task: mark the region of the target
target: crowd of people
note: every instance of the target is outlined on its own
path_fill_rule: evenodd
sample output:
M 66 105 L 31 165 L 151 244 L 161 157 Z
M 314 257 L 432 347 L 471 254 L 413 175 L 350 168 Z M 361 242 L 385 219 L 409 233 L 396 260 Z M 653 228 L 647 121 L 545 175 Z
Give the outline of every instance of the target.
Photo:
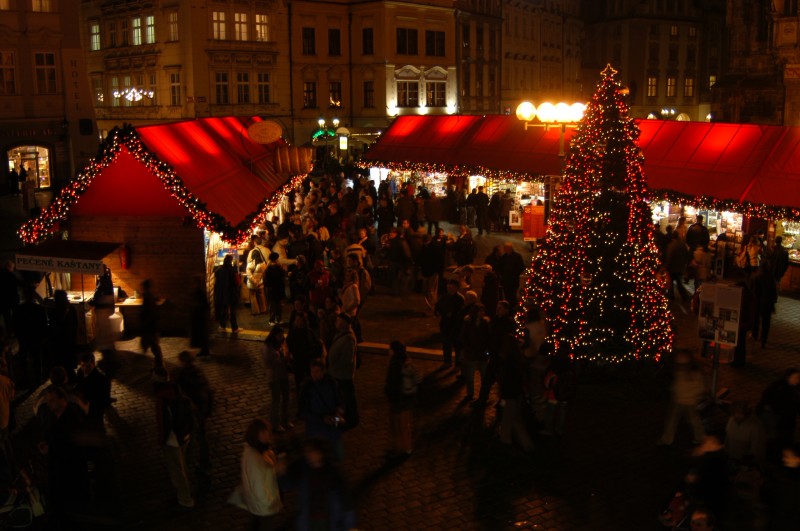
M 211 453 L 206 429 L 215 414 L 215 392 L 194 358 L 212 355 L 208 317 L 211 311 L 222 332 L 239 333 L 239 311 L 261 316 L 268 332 L 261 351 L 269 395 L 268 418 L 255 418 L 245 430 L 240 484 L 228 500 L 252 514 L 251 530 L 271 529 L 286 509 L 283 494 L 291 490 L 296 529 L 351 529 L 357 517 L 340 466 L 345 454 L 347 433 L 360 425 L 357 376 L 364 333 L 359 316 L 380 283 L 387 287 L 380 297 L 422 292 L 427 310 L 439 321 L 443 361 L 438 373 L 456 379 L 465 388 L 462 403 L 477 412 L 494 404 L 498 409 L 497 440 L 510 451 L 533 452 L 536 438 L 561 436 L 568 429 L 567 412 L 577 393 L 578 374 L 573 362 L 550 355 L 545 318 L 536 307 L 521 307 L 519 289 L 526 262 L 510 242 L 497 246 L 481 261 L 475 236 L 508 230 L 508 213 L 514 201 L 507 190 L 488 196 L 481 186 L 467 194 L 451 188 L 443 198 L 422 188 L 385 181 L 378 188 L 367 178 L 347 186 L 341 174 L 312 181 L 290 196 L 290 211 L 258 226 L 240 260 L 228 254 L 215 272 L 211 301 L 201 280 L 193 289 L 189 349 L 180 353 L 176 369 L 169 371 L 159 344 L 159 309 L 151 282 L 143 283 L 141 351 L 152 352 L 154 420 L 178 511 L 192 511 L 197 493 L 189 478 L 211 475 Z M 96 355 L 78 348 L 78 321 L 64 293 L 56 290 L 53 307 L 46 307 L 31 291 L 32 284 L 9 265 L 0 271 L 1 312 L 6 329 L 0 366 L 0 478 L 12 478 L 14 469 L 9 433 L 12 428 L 15 388 L 33 389 L 45 383 L 36 411 L 44 453 L 49 461 L 48 493 L 55 530 L 83 508 L 91 481 L 107 450 L 103 417 L 111 403 L 111 380 L 98 365 Z M 674 514 L 664 515 L 664 522 L 712 525 L 727 515 L 730 487 L 757 489 L 753 503 L 767 503 L 776 530 L 786 522 L 797 523 L 793 496 L 800 492 L 800 452 L 794 448 L 795 417 L 800 410 L 800 372 L 792 370 L 767 390 L 756 408 L 737 403 L 724 434 L 708 433 L 695 408 L 707 391 L 704 371 L 685 353 L 676 354 L 671 405 L 659 445 L 673 445 L 681 418 L 690 420 L 696 445 L 695 459 Z M 769 248 L 756 233 L 742 246 L 744 258 L 731 257 L 725 267 L 740 272 L 744 296 L 740 322 L 766 347 L 779 282 L 789 263 L 779 239 Z M 691 227 L 683 219 L 674 230 L 656 231 L 667 295 L 687 300 L 706 282 L 712 279 L 714 253 L 701 216 Z M 392 443 L 386 457 L 397 464 L 414 455 L 413 412 L 422 380 L 402 340 L 389 344 L 389 362 L 384 385 Z M 99 278 L 93 301 L 97 312 L 108 311 L 109 272 Z M 99 332 L 95 347 L 106 364 L 114 359 L 114 341 Z M 458 234 L 447 234 L 444 220 L 458 227 Z M 195 456 L 196 475 L 190 473 L 190 456 Z M 743 348 L 732 365 L 744 364 Z

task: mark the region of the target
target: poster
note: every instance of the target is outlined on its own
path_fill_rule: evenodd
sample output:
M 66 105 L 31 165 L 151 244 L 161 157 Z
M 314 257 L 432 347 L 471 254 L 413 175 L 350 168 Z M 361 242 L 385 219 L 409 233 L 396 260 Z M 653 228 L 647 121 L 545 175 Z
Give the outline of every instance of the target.
M 545 237 L 545 213 L 543 205 L 539 205 L 527 204 L 523 210 L 523 218 L 522 222 L 523 228 L 523 241 L 534 241 Z
M 698 329 L 699 337 L 706 341 L 714 341 L 722 345 L 734 346 L 738 343 L 739 323 L 742 294 L 741 287 L 708 282 L 702 285 L 700 289 L 698 317 Z

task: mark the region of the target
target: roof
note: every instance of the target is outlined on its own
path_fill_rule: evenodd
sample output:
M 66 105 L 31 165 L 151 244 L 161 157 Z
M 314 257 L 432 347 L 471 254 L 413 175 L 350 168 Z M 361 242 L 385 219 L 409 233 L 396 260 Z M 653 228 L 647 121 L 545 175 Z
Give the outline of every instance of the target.
M 800 127 L 794 127 L 678 121 L 639 120 L 640 136 L 638 142 L 644 153 L 644 174 L 652 190 L 686 202 L 705 205 L 711 203 L 719 210 L 748 210 L 753 215 L 766 215 L 762 205 L 771 206 L 774 217 L 800 218 Z M 414 164 L 430 164 L 435 171 L 479 172 L 483 169 L 520 178 L 561 174 L 565 158 L 559 156 L 560 126 L 526 128 L 515 116 L 493 115 L 489 116 L 400 116 L 365 154 L 363 164 L 409 167 Z M 568 146 L 575 129 L 567 128 L 564 133 L 564 146 Z
M 192 216 L 198 226 L 218 232 L 228 241 L 243 241 L 248 235 L 249 229 L 260 221 L 275 206 L 282 195 L 301 182 L 302 178 L 276 174 L 272 165 L 277 149 L 287 146 L 282 139 L 266 146 L 253 142 L 247 134 L 247 125 L 263 120 L 258 117 L 216 117 L 164 124 L 113 130 L 106 139 L 97 158 L 75 177 L 39 217 L 26 223 L 20 230 L 21 237 L 28 243 L 36 241 L 55 229 L 57 223 L 68 215 L 133 215 Z

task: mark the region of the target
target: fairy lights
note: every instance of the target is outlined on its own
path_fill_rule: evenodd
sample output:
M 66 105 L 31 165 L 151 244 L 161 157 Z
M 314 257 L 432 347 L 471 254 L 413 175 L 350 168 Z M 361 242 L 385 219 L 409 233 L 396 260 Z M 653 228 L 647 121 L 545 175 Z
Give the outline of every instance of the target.
M 545 241 L 531 267 L 524 291 L 525 305 L 537 305 L 543 310 L 550 327 L 549 339 L 558 355 L 597 361 L 618 362 L 650 358 L 658 360 L 672 349 L 673 335 L 670 326 L 671 317 L 665 294 L 658 284 L 656 273 L 659 266 L 658 252 L 652 238 L 651 214 L 647 199 L 648 191 L 642 170 L 643 158 L 636 142 L 640 132 L 628 113 L 615 72 L 609 65 L 602 73 L 602 78 L 572 142 L 559 195 L 554 202 Z M 524 326 L 524 313 L 516 316 L 519 326 Z
M 154 175 L 160 179 L 165 189 L 184 207 L 188 210 L 192 218 L 199 228 L 219 233 L 222 239 L 232 245 L 240 245 L 249 239 L 253 228 L 262 223 L 273 209 L 278 206 L 285 196 L 300 185 L 306 177 L 306 174 L 294 176 L 273 194 L 262 201 L 257 210 L 235 226 L 230 224 L 222 215 L 210 211 L 185 185 L 169 164 L 163 162 L 143 144 L 133 126 L 127 125 L 123 129 L 117 128 L 113 129 L 101 146 L 96 158 L 64 188 L 48 207 L 38 217 L 28 221 L 19 229 L 18 234 L 23 241 L 28 244 L 37 242 L 56 230 L 58 223 L 68 217 L 70 209 L 90 186 L 93 181 L 105 168 L 114 163 L 123 146 Z

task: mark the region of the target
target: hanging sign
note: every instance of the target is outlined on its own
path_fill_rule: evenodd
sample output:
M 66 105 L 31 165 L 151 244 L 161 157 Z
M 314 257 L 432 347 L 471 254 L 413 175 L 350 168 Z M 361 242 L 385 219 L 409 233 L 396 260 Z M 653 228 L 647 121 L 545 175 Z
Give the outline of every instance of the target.
M 270 144 L 280 139 L 282 135 L 282 129 L 279 123 L 272 120 L 266 120 L 251 124 L 247 129 L 248 135 L 252 141 L 261 144 Z

